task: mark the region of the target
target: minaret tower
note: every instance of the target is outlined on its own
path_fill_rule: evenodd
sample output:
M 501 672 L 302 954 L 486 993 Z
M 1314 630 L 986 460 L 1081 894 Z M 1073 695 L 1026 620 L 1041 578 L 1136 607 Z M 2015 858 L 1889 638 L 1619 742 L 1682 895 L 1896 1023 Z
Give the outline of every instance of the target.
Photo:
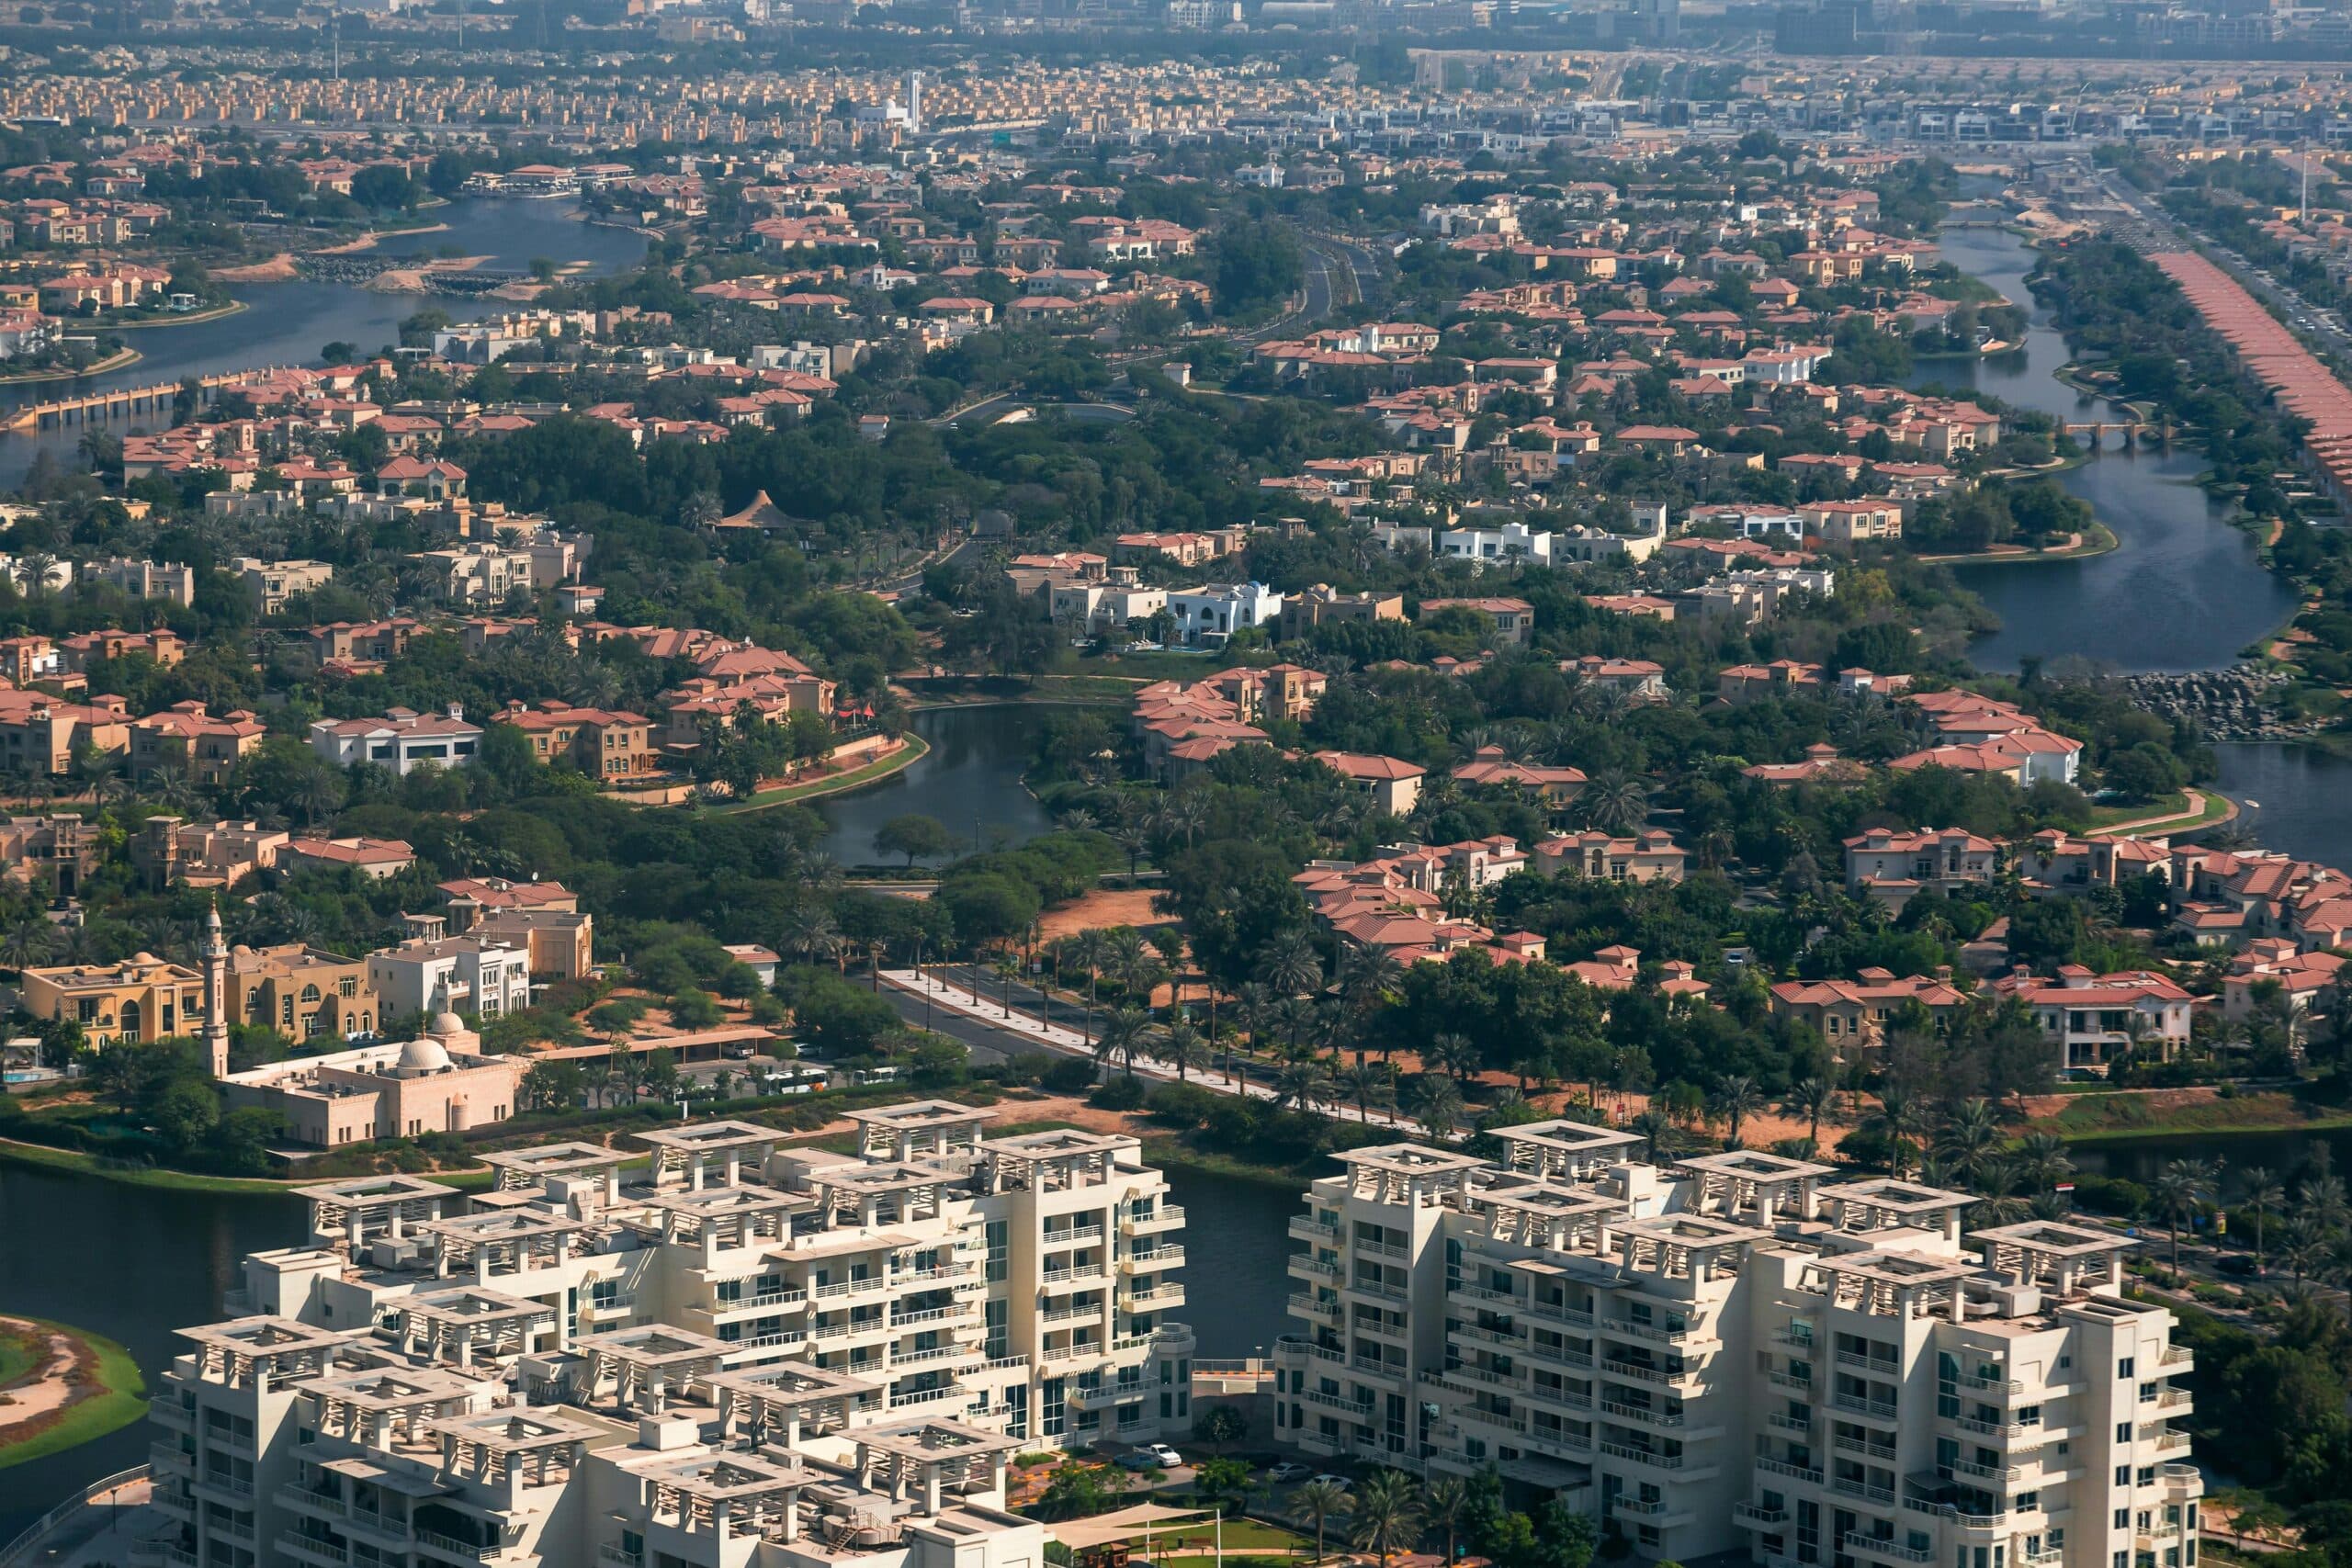
M 209 908 L 204 940 L 199 951 L 203 967 L 205 1017 L 200 1034 L 213 1077 L 223 1077 L 229 1070 L 230 1026 L 225 969 L 228 953 L 217 905 Z

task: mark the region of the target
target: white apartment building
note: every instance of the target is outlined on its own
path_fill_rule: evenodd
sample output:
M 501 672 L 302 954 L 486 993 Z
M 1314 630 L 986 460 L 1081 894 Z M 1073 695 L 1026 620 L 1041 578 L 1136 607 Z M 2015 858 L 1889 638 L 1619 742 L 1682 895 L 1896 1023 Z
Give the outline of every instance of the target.
M 1285 596 L 1264 584 L 1253 581 L 1245 583 L 1216 584 L 1169 592 L 1165 604 L 1176 620 L 1176 640 L 1187 647 L 1222 647 L 1233 634 L 1255 627 L 1271 627 L 1282 613 Z
M 1467 1473 L 1494 1465 L 1521 1501 L 1550 1495 L 1618 1527 L 1644 1557 L 1686 1561 L 1742 1549 L 1767 1567 L 2194 1568 L 2201 1483 L 2182 1428 L 2190 1352 L 2173 1347 L 2170 1313 L 2122 1298 L 2122 1255 L 2133 1243 L 2106 1232 L 2041 1220 L 1962 1235 L 1968 1195 L 1890 1180 L 1832 1181 L 1833 1168 L 1746 1150 L 1692 1157 L 1666 1171 L 1631 1158 L 1635 1136 L 1562 1121 L 1497 1131 L 1508 1152 L 1499 1162 L 1404 1145 L 1350 1151 L 1294 1222 L 1292 1314 L 1305 1327 L 1275 1346 L 1277 1437 L 1316 1454 Z
M 1436 536 L 1436 553 L 1441 558 L 1471 560 L 1482 565 L 1521 563 L 1547 567 L 1553 564 L 1553 537 L 1548 532 L 1530 530 L 1523 523 L 1512 522 L 1492 529 L 1472 528 L 1442 530 Z
M 82 581 L 85 588 L 95 583 L 114 587 L 130 597 L 143 600 L 164 600 L 184 606 L 192 605 L 196 588 L 196 575 L 193 568 L 179 564 L 161 564 L 141 559 L 118 558 L 88 564 L 83 570 Z
M 1133 1139 L 1073 1132 L 983 1139 L 987 1111 L 928 1101 L 863 1112 L 857 1153 L 783 1147 L 777 1129 L 726 1121 L 642 1134 L 652 1163 L 624 1183 L 625 1151 L 571 1143 L 491 1154 L 497 1188 L 477 1196 L 404 1174 L 299 1188 L 310 1215 L 300 1245 L 250 1255 L 223 1323 L 190 1329 L 153 1404 L 155 1505 L 182 1527 L 161 1558 L 176 1568 L 522 1562 L 633 1568 L 1043 1568 L 1040 1527 L 1002 1513 L 1003 1456 L 1020 1448 L 1156 1439 L 1189 1429 L 1192 1336 L 1160 1315 L 1182 1297 L 1167 1280 L 1182 1220 Z
M 462 708 L 453 704 L 443 715 L 422 714 L 404 708 L 390 708 L 381 718 L 313 721 L 309 733 L 313 750 L 339 768 L 368 762 L 402 775 L 427 762 L 447 769 L 471 761 L 482 738 L 481 728 L 464 719 Z
M 408 942 L 368 954 L 369 983 L 378 994 L 380 1017 L 396 1020 L 415 1012 L 435 1013 L 461 1009 L 489 1019 L 525 1010 L 530 1006 L 530 954 L 526 938 L 473 935 Z

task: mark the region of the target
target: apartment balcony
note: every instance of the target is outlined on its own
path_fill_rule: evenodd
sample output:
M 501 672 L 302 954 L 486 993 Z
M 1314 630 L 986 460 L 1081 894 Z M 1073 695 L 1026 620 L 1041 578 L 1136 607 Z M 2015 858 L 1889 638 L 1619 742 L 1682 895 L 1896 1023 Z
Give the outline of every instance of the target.
M 1791 1511 L 1785 1507 L 1768 1508 L 1757 1504 L 1742 1502 L 1734 1505 L 1732 1512 L 1735 1522 L 1749 1528 L 1771 1529 L 1783 1528 L 1791 1521 Z
M 777 1331 L 729 1342 L 731 1348 L 741 1349 L 750 1348 L 762 1349 L 796 1346 L 806 1342 L 809 1337 L 805 1330 L 795 1329 Z
M 1598 1370 L 1606 1374 L 1679 1389 L 1690 1389 L 1699 1386 L 1699 1374 L 1695 1369 L 1670 1370 L 1640 1365 L 1604 1358 L 1598 1364 Z
M 151 1468 L 156 1471 L 177 1472 L 186 1475 L 193 1473 L 194 1455 L 175 1445 L 157 1442 L 150 1445 Z
M 277 1537 L 275 1546 L 278 1554 L 301 1562 L 329 1565 L 333 1568 L 350 1563 L 352 1558 L 351 1550 L 347 1543 L 336 1543 L 319 1538 L 288 1533 Z
M 1120 1294 L 1119 1303 L 1122 1309 L 1130 1312 L 1164 1311 L 1182 1306 L 1187 1298 L 1185 1286 L 1171 1282 L 1162 1282 L 1140 1289 L 1130 1288 Z
M 1099 1262 L 1044 1269 L 1041 1275 L 1041 1285 L 1049 1291 L 1076 1289 L 1107 1277 L 1104 1266 Z
M 1595 1317 L 1590 1312 L 1555 1303 L 1528 1303 L 1519 1309 L 1528 1316 L 1546 1322 L 1589 1330 L 1595 1326 Z
M 2187 1414 L 2194 1404 L 2193 1396 L 2188 1389 L 2176 1387 L 2167 1389 L 2152 1404 L 2157 1412 L 2169 1416 Z
M 971 1303 L 958 1303 L 951 1307 L 931 1308 L 891 1314 L 888 1321 L 892 1327 L 899 1328 L 952 1322 L 973 1323 L 978 1321 Z
M 604 1568 L 645 1568 L 642 1552 L 632 1552 L 616 1543 L 601 1543 L 597 1551 L 597 1562 Z
M 1102 1224 L 1098 1224 L 1043 1233 L 1041 1244 L 1044 1248 L 1052 1249 L 1097 1242 L 1103 1239 L 1106 1232 Z
M 1838 1411 L 1883 1423 L 1893 1424 L 1899 1419 L 1895 1404 L 1842 1393 L 1832 1393 L 1830 1405 Z
M 1463 1339 L 1477 1343 L 1501 1347 L 1516 1352 L 1523 1348 L 1527 1338 L 1523 1330 L 1462 1324 L 1456 1324 L 1451 1326 L 1451 1333 Z
M 972 1390 L 959 1383 L 951 1383 L 933 1388 L 894 1393 L 889 1397 L 888 1407 L 893 1410 L 936 1404 L 953 1399 L 969 1399 Z
M 1816 1418 L 1809 1413 L 1804 1416 L 1792 1416 L 1782 1412 L 1772 1412 L 1766 1415 L 1766 1425 L 1770 1428 L 1790 1434 L 1801 1439 L 1808 1438 L 1815 1427 Z
M 828 1300 L 881 1291 L 890 1288 L 893 1282 L 886 1276 L 876 1275 L 808 1287 L 807 1293 L 810 1300 Z
M 1550 1427 L 1530 1425 L 1523 1433 L 1524 1446 L 1541 1452 L 1578 1462 L 1589 1461 L 1592 1450 L 1591 1440 L 1561 1427 Z
M 288 1484 L 274 1489 L 273 1499 L 280 1506 L 318 1517 L 339 1519 L 346 1517 L 351 1509 L 340 1495 L 326 1495 L 298 1484 Z
M 1132 1274 L 1182 1266 L 1185 1259 L 1185 1250 L 1182 1246 L 1163 1245 L 1152 1249 L 1131 1252 L 1119 1260 L 1122 1272 Z
M 1832 1476 L 1828 1483 L 1830 1490 L 1879 1506 L 1891 1507 L 1895 1503 L 1895 1494 L 1893 1488 L 1878 1485 L 1858 1477 Z
M 241 1505 L 254 1495 L 254 1482 L 218 1474 L 198 1473 L 191 1483 L 198 1494 L 224 1497 Z
M 1903 1374 L 1899 1360 L 1878 1358 L 1854 1351 L 1839 1350 L 1835 1353 L 1835 1360 L 1838 1365 L 1862 1370 L 1875 1376 L 1890 1380 L 1899 1380 Z
M 1523 1308 L 1522 1299 L 1515 1292 L 1479 1285 L 1459 1284 L 1452 1287 L 1450 1294 L 1465 1302 L 1505 1307 L 1515 1311 Z
M 1942 1418 L 1958 1428 L 1974 1435 L 2002 1440 L 2013 1440 L 2034 1429 L 2018 1422 L 1994 1422 L 1968 1416 L 1946 1416 Z
M 172 1430 L 192 1434 L 194 1426 L 193 1413 L 174 1399 L 159 1397 L 149 1405 L 149 1420 Z
M 1368 1240 L 1359 1238 L 1353 1244 L 1355 1251 L 1360 1255 L 1399 1259 L 1410 1259 L 1410 1250 L 1402 1244 Z
M 1939 1467 L 1940 1471 L 1948 1472 L 1952 1478 L 2000 1483 L 2012 1483 L 2021 1480 L 2028 1468 L 2022 1465 L 1995 1466 L 1955 1460 Z
M 1690 1510 L 1685 1506 L 1660 1499 L 1645 1499 L 1620 1495 L 1611 1505 L 1612 1510 L 1617 1515 L 1639 1518 L 1656 1525 L 1687 1522 Z
M 1589 1395 L 1570 1391 L 1564 1386 L 1548 1387 L 1539 1383 L 1525 1390 L 1522 1396 L 1527 1400 L 1579 1411 L 1591 1412 L 1595 1403 Z
M 1932 1548 L 1915 1547 L 1890 1540 L 1852 1533 L 1841 1537 L 1842 1543 L 1847 1551 L 1886 1561 L 1908 1563 L 1927 1563 L 1936 1560 Z
M 1679 1430 L 1686 1426 L 1686 1418 L 1682 1414 L 1667 1412 L 1601 1400 L 1599 1404 L 1600 1412 L 1612 1419 L 1654 1428 Z
M 1091 1303 L 1061 1307 L 1049 1310 L 1041 1314 L 1038 1320 L 1040 1324 L 1048 1325 L 1080 1319 L 1100 1319 L 1108 1308 L 1109 1303 L 1097 1302 Z
M 755 1295 L 740 1296 L 733 1300 L 718 1299 L 710 1309 L 714 1319 L 726 1318 L 754 1311 L 771 1311 L 782 1307 L 804 1304 L 808 1299 L 806 1291 L 799 1289 L 778 1289 L 761 1292 Z
M 1059 1362 L 1098 1358 L 1107 1353 L 1107 1346 L 1100 1341 L 1088 1341 L 1057 1347 L 1048 1347 L 1038 1353 L 1040 1360 L 1049 1364 Z
M 1312 1358 L 1325 1360 L 1337 1364 L 1345 1364 L 1346 1357 L 1343 1352 L 1316 1344 L 1309 1340 L 1295 1336 L 1284 1336 L 1278 1338 L 1272 1349 L 1276 1359 Z
M 417 1550 L 447 1559 L 468 1563 L 492 1562 L 502 1554 L 503 1548 L 498 1544 L 467 1540 L 433 1531 L 418 1529 L 413 1533 Z
M 1824 1481 L 1824 1472 L 1818 1469 L 1809 1469 L 1785 1461 L 1758 1456 L 1752 1462 L 1757 1470 L 1765 1473 L 1819 1485 Z
M 1161 1234 L 1182 1227 L 1185 1222 L 1185 1212 L 1181 1206 L 1161 1206 L 1150 1215 L 1130 1216 L 1121 1222 L 1122 1234 L 1128 1236 Z
M 1773 1343 L 1802 1355 L 1811 1356 L 1819 1349 L 1819 1343 L 1810 1332 L 1800 1333 L 1792 1328 L 1785 1327 L 1774 1332 L 1771 1337 Z
M 1503 1371 L 1464 1364 L 1445 1368 L 1445 1376 L 1516 1393 L 1524 1386 L 1525 1375 L 1518 1371 Z
M 2167 1349 L 2157 1363 L 2161 1371 L 2173 1375 L 2183 1375 L 2194 1370 L 2195 1357 L 2193 1351 L 2185 1348 L 2174 1347 Z
M 886 1316 L 878 1314 L 871 1317 L 827 1324 L 815 1324 L 807 1331 L 810 1340 L 820 1342 L 860 1339 L 869 1336 L 887 1336 L 893 1331 L 893 1325 Z
M 175 1485 L 157 1484 L 152 1489 L 150 1506 L 168 1517 L 183 1523 L 193 1523 L 195 1504 L 185 1483 Z
M 1303 1215 L 1290 1217 L 1287 1225 L 1287 1235 L 1294 1238 L 1336 1245 L 1340 1238 L 1337 1226 L 1321 1223 Z
M 1627 1444 L 1600 1440 L 1594 1444 L 1595 1450 L 1600 1454 L 1662 1470 L 1679 1472 L 1685 1470 L 1688 1461 L 1686 1456 L 1679 1454 L 1669 1455 Z
M 1384 1359 L 1358 1354 L 1349 1357 L 1345 1363 L 1351 1371 L 1360 1375 L 1388 1380 L 1401 1380 L 1409 1377 L 1408 1370 L 1403 1362 L 1391 1362 Z
M 1716 1338 L 1711 1330 L 1702 1325 L 1687 1325 L 1679 1328 L 1620 1318 L 1602 1318 L 1598 1326 L 1602 1333 L 1651 1342 L 1679 1346 L 1712 1344 Z
M 1972 1391 L 2012 1394 L 2024 1392 L 2021 1380 L 2005 1378 L 1996 1373 L 1973 1373 L 1962 1375 L 1954 1381 L 1959 1387 Z
M 966 1357 L 970 1353 L 967 1347 L 959 1346 L 946 1346 L 906 1352 L 893 1351 L 888 1359 L 890 1367 L 895 1371 L 932 1364 L 949 1359 Z
M 1904 1500 L 1903 1506 L 1908 1511 L 1951 1521 L 1960 1529 L 1976 1530 L 1998 1530 L 2007 1527 L 2011 1516 L 2006 1512 L 1982 1515 L 1963 1512 L 1952 1505 L 1936 1503 L 1912 1498 Z
M 1294 1314 L 1335 1325 L 1340 1321 L 1342 1311 L 1340 1303 L 1336 1301 L 1323 1301 L 1308 1294 L 1293 1294 L 1288 1299 L 1289 1311 Z
M 2175 1452 L 2185 1453 L 2191 1446 L 2191 1436 L 2184 1431 L 2167 1429 L 2154 1435 L 2143 1434 L 2143 1441 L 2151 1444 L 2158 1453 Z
M 1814 1399 L 1816 1386 L 1812 1378 L 1778 1371 L 1768 1373 L 1768 1380 L 1774 1386 L 1792 1392 L 1807 1400 Z
M 1590 1369 L 1594 1363 L 1593 1357 L 1589 1352 L 1563 1348 L 1548 1348 L 1538 1345 L 1530 1345 L 1522 1353 L 1532 1361 L 1543 1364 L 1580 1369 Z
M 1306 1254 L 1292 1254 L 1286 1259 L 1286 1269 L 1295 1273 L 1302 1273 L 1335 1282 L 1340 1278 L 1341 1270 L 1335 1261 L 1317 1258 Z
M 1341 1286 L 1343 1290 L 1388 1301 L 1406 1302 L 1410 1298 L 1405 1287 L 1358 1278 L 1344 1280 Z
M 1372 1402 L 1358 1402 L 1341 1394 L 1317 1390 L 1307 1390 L 1296 1396 L 1309 1404 L 1345 1415 L 1361 1424 L 1370 1425 L 1374 1422 L 1375 1407 Z
M 1840 1432 L 1832 1436 L 1832 1446 L 1838 1450 L 1891 1461 L 1896 1458 L 1896 1450 L 1894 1445 L 1874 1441 L 1867 1438 Z
M 618 1292 L 602 1295 L 592 1294 L 582 1305 L 583 1314 L 593 1320 L 603 1322 L 626 1317 L 634 1311 L 638 1299 L 634 1292 Z

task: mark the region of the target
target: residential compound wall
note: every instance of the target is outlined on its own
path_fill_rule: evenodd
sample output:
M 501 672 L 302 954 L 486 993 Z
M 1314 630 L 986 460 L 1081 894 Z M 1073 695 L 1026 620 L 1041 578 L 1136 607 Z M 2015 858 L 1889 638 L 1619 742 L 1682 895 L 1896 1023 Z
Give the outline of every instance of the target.
M 155 1500 L 183 1529 L 169 1560 L 193 1567 L 498 1561 L 673 1568 L 1044 1568 L 1037 1525 L 1001 1513 L 1004 1456 L 1016 1449 L 1159 1439 L 1189 1430 L 1192 1334 L 1167 1321 L 1182 1216 L 1131 1139 L 1066 1131 L 984 1139 L 988 1112 L 938 1102 L 861 1112 L 858 1153 L 782 1147 L 776 1129 L 725 1121 L 642 1134 L 652 1166 L 623 1180 L 624 1151 L 569 1144 L 492 1154 L 498 1186 L 475 1197 L 414 1176 L 372 1177 L 301 1188 L 310 1223 L 300 1246 L 249 1256 L 226 1323 L 193 1329 L 153 1403 Z
M 1496 1131 L 1507 1152 L 1499 1162 L 1402 1145 L 1342 1154 L 1343 1174 L 1316 1181 L 1292 1227 L 1295 1334 L 1275 1346 L 1277 1437 L 1315 1454 L 1468 1473 L 1494 1464 L 1517 1497 L 1551 1493 L 1617 1526 L 1645 1556 L 1685 1561 L 1745 1549 L 1769 1567 L 1942 1568 L 2194 1568 L 2200 1478 L 2188 1461 L 2188 1351 L 2173 1346 L 2170 1313 L 2121 1296 L 2123 1238 L 2042 1220 L 1962 1235 L 1968 1195 L 1889 1180 L 1827 1181 L 1832 1168 L 1750 1151 L 1703 1156 L 1666 1171 L 1631 1159 L 1634 1135 L 1560 1121 Z

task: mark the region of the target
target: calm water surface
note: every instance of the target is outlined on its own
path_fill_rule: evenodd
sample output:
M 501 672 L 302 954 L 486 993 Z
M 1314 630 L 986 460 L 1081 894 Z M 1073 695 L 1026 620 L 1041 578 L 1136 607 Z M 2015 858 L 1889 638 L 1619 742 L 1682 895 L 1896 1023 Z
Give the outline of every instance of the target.
M 458 297 L 386 294 L 346 284 L 297 281 L 236 286 L 230 292 L 248 309 L 211 321 L 141 329 L 123 335 L 144 357 L 122 370 L 76 380 L 0 388 L 0 411 L 62 397 L 70 391 L 146 386 L 238 369 L 320 363 L 325 344 L 346 341 L 368 352 L 397 343 L 399 321 L 431 306 L 463 321 L 498 308 Z M 641 260 L 647 241 L 631 231 L 577 222 L 572 203 L 469 199 L 436 210 L 448 231 L 389 238 L 377 250 L 391 257 L 430 255 L 444 248 L 490 258 L 490 267 L 521 269 L 538 258 L 586 263 L 592 271 L 610 271 Z M 17 486 L 43 448 L 69 466 L 84 429 L 79 424 L 40 434 L 0 434 L 0 491 Z M 168 409 L 118 422 L 118 431 L 153 427 L 168 422 Z
M 931 709 L 915 714 L 910 727 L 932 750 L 904 771 L 864 788 L 813 803 L 832 829 L 824 848 L 843 866 L 904 863 L 875 844 L 875 836 L 891 818 L 909 814 L 929 815 L 945 824 L 957 840 L 956 855 L 1001 841 L 1018 844 L 1051 830 L 1054 824 L 1039 802 L 1023 786 L 1022 778 L 1051 707 L 1045 705 L 1007 705 L 991 706 Z
M 2076 562 L 1961 568 L 1956 574 L 2002 618 L 2002 629 L 1972 644 L 1969 656 L 1981 669 L 2015 670 L 2025 657 L 2080 657 L 2120 671 L 2178 671 L 2228 665 L 2247 647 L 2284 623 L 2295 606 L 2290 590 L 2259 565 L 2249 535 L 2227 525 L 2227 510 L 2190 482 L 2205 465 L 2198 453 L 2109 452 L 2060 477 L 2063 488 L 2088 503 L 2122 542 L 2113 553 Z M 2024 283 L 2036 257 L 2019 238 L 1999 230 L 1964 229 L 1949 231 L 1940 242 L 1944 258 L 2030 310 L 2030 331 L 2021 350 L 1987 360 L 1923 360 L 1911 382 L 1982 392 L 2072 422 L 2109 417 L 2103 400 L 2085 398 L 2054 378 L 2068 357 L 2064 342 Z

